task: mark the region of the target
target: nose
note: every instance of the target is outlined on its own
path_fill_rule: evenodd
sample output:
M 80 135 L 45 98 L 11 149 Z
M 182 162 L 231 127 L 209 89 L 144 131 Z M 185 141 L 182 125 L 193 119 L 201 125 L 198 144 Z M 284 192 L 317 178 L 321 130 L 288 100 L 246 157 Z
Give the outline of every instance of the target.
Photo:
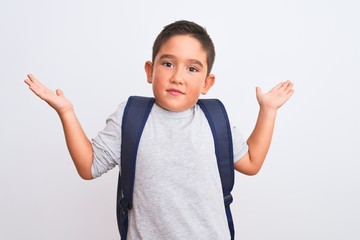
M 184 78 L 183 80 L 183 75 L 180 69 L 177 68 L 174 72 L 174 73 L 171 79 L 171 82 L 177 84 L 183 84 Z

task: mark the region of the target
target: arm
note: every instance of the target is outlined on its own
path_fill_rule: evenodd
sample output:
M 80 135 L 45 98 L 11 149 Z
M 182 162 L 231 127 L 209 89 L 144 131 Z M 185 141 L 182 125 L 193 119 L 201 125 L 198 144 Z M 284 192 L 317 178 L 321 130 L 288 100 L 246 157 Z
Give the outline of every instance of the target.
M 258 173 L 265 159 L 270 146 L 274 128 L 277 111 L 292 95 L 294 93 L 293 86 L 293 82 L 287 81 L 278 84 L 267 93 L 262 93 L 261 88 L 257 87 L 256 90 L 256 94 L 260 107 L 258 118 L 254 129 L 247 141 L 249 148 L 248 153 L 239 161 L 235 162 L 234 168 L 238 171 L 247 175 L 254 175 Z
M 57 89 L 55 93 L 46 87 L 31 74 L 29 74 L 25 82 L 34 93 L 40 98 L 49 104 L 58 114 L 62 124 L 65 136 L 67 146 L 72 159 L 79 174 L 82 178 L 88 180 L 93 178 L 91 172 L 91 167 L 93 158 L 93 154 L 92 147 L 91 143 L 85 134 L 78 120 L 74 111 L 72 103 L 66 99 L 63 93 L 60 89 Z

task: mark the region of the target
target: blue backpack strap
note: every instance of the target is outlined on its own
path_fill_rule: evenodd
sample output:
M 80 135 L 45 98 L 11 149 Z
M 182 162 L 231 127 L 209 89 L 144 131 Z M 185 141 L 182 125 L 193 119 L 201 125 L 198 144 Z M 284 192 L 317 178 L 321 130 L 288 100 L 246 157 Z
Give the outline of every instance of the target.
M 234 164 L 233 147 L 231 130 L 229 120 L 224 106 L 219 100 L 215 99 L 202 99 L 198 100 L 198 104 L 201 108 L 205 115 L 208 121 L 214 138 L 215 150 L 218 165 L 223 191 L 224 201 L 228 223 L 229 228 L 231 236 L 231 239 L 234 239 L 234 235 L 235 233 L 234 228 L 233 221 L 230 209 L 230 205 L 233 200 L 231 193 L 234 183 Z
M 128 100 L 124 110 L 122 122 L 122 127 L 121 158 L 121 169 L 118 180 L 117 199 L 117 221 L 121 239 L 126 239 L 128 226 L 128 212 L 132 207 L 135 173 L 137 151 L 142 132 L 155 100 L 154 98 L 131 96 Z

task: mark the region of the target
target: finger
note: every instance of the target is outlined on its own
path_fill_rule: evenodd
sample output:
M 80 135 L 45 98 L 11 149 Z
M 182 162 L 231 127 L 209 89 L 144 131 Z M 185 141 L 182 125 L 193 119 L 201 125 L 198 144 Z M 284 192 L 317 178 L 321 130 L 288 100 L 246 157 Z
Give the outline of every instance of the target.
M 33 75 L 31 74 L 27 74 L 27 78 L 23 81 L 29 86 L 31 86 L 33 83 L 34 82 L 30 79 L 33 79 Z
M 281 82 L 279 83 L 270 90 L 270 91 L 277 90 L 278 91 L 284 83 L 285 82 Z
M 30 78 L 25 79 L 24 81 L 29 87 L 29 89 L 35 93 L 39 90 L 39 87 L 35 84 L 32 82 Z
M 262 95 L 262 89 L 260 87 L 256 87 L 256 96 L 258 96 Z
M 60 96 L 64 97 L 64 94 L 62 90 L 61 89 L 57 89 L 56 92 L 57 95 Z
M 44 100 L 48 98 L 49 94 L 51 94 L 51 91 L 39 81 L 36 78 L 33 74 L 29 74 L 27 75 L 28 79 L 25 80 L 25 82 L 29 87 L 29 88 L 33 93 L 39 97 Z
M 29 79 L 25 79 L 24 81 L 29 87 L 32 83 Z
M 31 83 L 35 83 L 38 82 L 38 81 L 34 75 L 32 74 L 28 74 L 27 76 L 29 80 Z
M 40 90 L 39 86 L 35 83 L 34 82 L 34 77 L 30 75 L 28 75 L 28 78 L 23 81 L 28 85 L 30 90 L 37 94 L 37 92 L 41 91 Z
M 287 93 L 289 97 L 289 98 L 294 94 L 295 90 L 293 89 L 289 89 L 291 90 Z
M 33 74 L 29 74 L 27 75 L 30 81 L 34 84 L 40 88 L 46 88 Z
M 284 91 L 287 87 L 290 83 L 291 85 L 291 81 L 287 80 L 284 82 L 282 82 L 278 89 L 278 91 Z
M 288 93 L 293 89 L 294 83 L 293 83 L 290 81 L 289 81 L 284 90 L 284 92 Z

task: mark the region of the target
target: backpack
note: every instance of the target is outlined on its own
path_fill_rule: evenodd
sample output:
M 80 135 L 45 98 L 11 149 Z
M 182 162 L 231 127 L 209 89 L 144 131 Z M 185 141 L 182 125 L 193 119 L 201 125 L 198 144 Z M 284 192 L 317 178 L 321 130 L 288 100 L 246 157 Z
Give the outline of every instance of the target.
M 121 172 L 119 173 L 117 193 L 117 204 L 116 208 L 117 216 L 117 221 L 121 239 L 126 239 L 128 226 L 128 212 L 132 207 L 133 191 L 134 187 L 135 171 L 137 152 L 141 135 L 148 117 L 155 102 L 154 98 L 131 96 L 128 100 L 124 110 L 122 122 L 121 161 Z M 231 235 L 231 239 L 234 239 L 234 227 L 230 207 L 233 200 L 231 193 L 234 183 L 234 171 L 233 150 L 231 130 L 227 114 L 223 105 L 218 99 L 200 99 L 197 103 L 204 113 L 208 121 L 214 138 L 215 150 L 222 186 L 225 206 L 229 229 Z

